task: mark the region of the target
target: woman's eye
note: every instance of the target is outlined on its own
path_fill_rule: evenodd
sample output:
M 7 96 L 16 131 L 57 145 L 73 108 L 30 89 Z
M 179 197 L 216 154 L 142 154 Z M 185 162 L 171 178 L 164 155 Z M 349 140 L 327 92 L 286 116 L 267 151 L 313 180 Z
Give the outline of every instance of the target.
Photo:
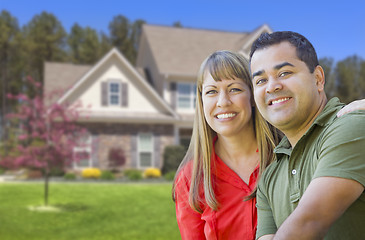
M 205 95 L 206 93 L 206 95 L 213 94 L 217 92 L 216 90 L 208 90 L 210 91 L 206 91 Z

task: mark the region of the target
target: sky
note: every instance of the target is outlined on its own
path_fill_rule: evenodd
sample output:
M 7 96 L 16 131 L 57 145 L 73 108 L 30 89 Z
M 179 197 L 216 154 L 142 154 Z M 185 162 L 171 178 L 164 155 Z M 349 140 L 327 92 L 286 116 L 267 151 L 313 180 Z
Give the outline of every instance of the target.
M 113 17 L 120 15 L 127 17 L 132 22 L 141 19 L 150 24 L 171 26 L 175 22 L 180 22 L 184 27 L 239 32 L 251 32 L 265 23 L 274 31 L 281 31 L 288 30 L 300 33 L 309 39 L 317 50 L 318 58 L 331 57 L 337 62 L 356 54 L 365 60 L 365 0 L 332 1 L 314 0 L 299 1 L 287 0 L 261 0 L 257 1 L 237 0 L 171 0 L 167 1 L 155 0 L 61 0 L 32 0 L 0 0 L 0 10 L 7 10 L 17 19 L 20 26 L 27 24 L 34 16 L 44 11 L 54 14 L 68 33 L 73 24 L 77 23 L 83 27 L 87 26 L 108 34 L 108 26 Z

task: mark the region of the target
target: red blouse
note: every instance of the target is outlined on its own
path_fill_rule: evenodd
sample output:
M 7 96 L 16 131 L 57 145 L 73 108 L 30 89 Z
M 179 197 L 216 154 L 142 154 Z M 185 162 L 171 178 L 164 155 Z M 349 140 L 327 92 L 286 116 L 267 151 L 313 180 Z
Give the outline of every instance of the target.
M 192 168 L 192 164 L 187 164 L 185 168 L 181 171 L 176 181 L 176 216 L 181 235 L 183 240 L 210 239 L 208 240 L 229 239 L 234 239 L 251 240 L 255 238 L 257 223 L 256 199 L 252 199 L 244 202 L 244 198 L 249 195 L 256 185 L 258 173 L 258 166 L 251 175 L 248 185 L 232 170 L 214 153 L 213 157 L 214 165 L 212 180 L 214 184 L 214 189 L 216 198 L 219 204 L 218 211 L 213 211 L 207 206 L 203 208 L 203 214 L 196 213 L 190 206 L 188 200 Z

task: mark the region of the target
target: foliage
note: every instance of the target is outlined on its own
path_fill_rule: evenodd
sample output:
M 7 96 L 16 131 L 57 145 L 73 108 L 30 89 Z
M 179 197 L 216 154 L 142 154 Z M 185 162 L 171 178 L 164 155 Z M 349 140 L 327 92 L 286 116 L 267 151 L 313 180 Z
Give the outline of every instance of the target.
M 139 40 L 141 32 L 142 25 L 146 22 L 142 20 L 138 20 L 132 23 L 126 17 L 121 15 L 116 15 L 109 24 L 110 37 L 110 41 L 112 45 L 118 48 L 129 61 L 133 64 L 135 63 L 136 59 Z
M 326 58 L 320 60 L 320 64 L 323 66 L 325 73 L 326 79 L 325 90 L 328 98 L 335 97 L 333 96 L 339 97 L 342 102 L 348 103 L 354 100 L 364 98 L 365 96 L 365 61 L 361 58 L 355 55 L 345 59 L 334 64 L 332 59 Z
M 140 170 L 136 169 L 125 169 L 123 172 L 126 177 L 130 180 L 138 180 L 142 179 L 143 175 L 142 177 L 142 172 Z
M 4 174 L 5 172 L 5 170 L 4 169 L 0 167 L 0 175 Z
M 43 87 L 28 76 L 27 80 L 30 86 L 33 86 L 36 95 L 32 98 L 22 94 L 14 95 L 8 94 L 9 98 L 16 100 L 20 102 L 17 112 L 10 114 L 7 116 L 11 121 L 15 128 L 19 129 L 17 137 L 18 144 L 15 151 L 19 151 L 17 155 L 7 155 L 5 164 L 1 161 L 3 166 L 10 168 L 15 168 L 24 167 L 41 170 L 45 176 L 45 203 L 47 206 L 48 198 L 48 182 L 51 170 L 59 168 L 63 169 L 74 161 L 76 161 L 78 156 L 74 154 L 74 147 L 80 146 L 79 139 L 86 134 L 86 130 L 76 124 L 79 114 L 78 109 L 80 105 L 76 104 L 70 106 L 66 104 L 61 104 L 56 102 L 46 105 L 44 100 L 49 96 L 41 94 L 39 90 Z M 51 98 L 55 93 L 50 93 Z
M 176 172 L 174 171 L 169 171 L 171 172 L 167 172 L 167 173 L 163 175 L 164 179 L 168 180 L 169 181 L 175 180 L 174 179 Z
M 76 174 L 74 173 L 69 172 L 64 174 L 64 179 L 67 180 L 75 180 L 76 178 Z
M 105 180 L 114 180 L 115 178 L 114 174 L 112 172 L 105 170 L 101 172 L 101 174 L 100 179 Z
M 120 167 L 122 166 L 126 163 L 126 159 L 125 154 L 123 149 L 119 147 L 115 147 L 110 149 L 109 150 L 108 156 L 109 162 L 109 166 L 112 168 Z
M 88 178 L 99 179 L 101 175 L 101 173 L 100 169 L 96 168 L 86 168 L 82 170 L 81 176 L 84 178 Z
M 67 34 L 64 29 L 61 23 L 53 14 L 43 11 L 42 13 L 33 17 L 28 24 L 25 25 L 23 32 L 25 43 L 24 47 L 27 52 L 28 70 L 27 74 L 33 76 L 37 82 L 43 82 L 44 64 L 45 61 L 62 61 L 66 60 L 66 55 L 64 50 L 66 43 L 66 38 Z
M 1 240 L 38 240 L 47 239 L 58 240 L 71 239 L 106 240 L 127 239 L 149 240 L 154 239 L 164 240 L 179 239 L 180 235 L 176 221 L 174 204 L 171 199 L 171 184 L 146 184 L 142 183 L 136 184 L 104 184 L 78 183 L 71 184 L 63 183 L 55 183 L 52 187 L 52 193 L 51 206 L 59 207 L 62 211 L 47 213 L 27 210 L 28 206 L 33 206 L 39 203 L 37 196 L 43 191 L 43 185 L 36 183 L 32 184 L 22 183 L 15 184 L 7 183 L 0 183 L 0 219 L 1 225 L 0 230 Z
M 159 178 L 161 177 L 161 173 L 160 169 L 156 168 L 148 168 L 143 172 L 143 176 L 146 178 Z
M 17 19 L 12 16 L 8 11 L 2 10 L 0 14 L 0 87 L 0 125 L 1 133 L 0 140 L 4 140 L 8 139 L 8 126 L 7 119 L 2 117 L 12 111 L 16 103 L 6 98 L 6 94 L 10 92 L 14 94 L 19 93 L 22 87 L 21 72 L 24 62 L 22 59 L 22 53 L 20 48 L 21 42 L 21 34 Z
M 101 58 L 104 53 L 105 52 L 101 52 L 101 44 L 99 40 L 99 36 L 95 30 L 89 27 L 83 28 L 76 23 L 75 23 L 71 29 L 71 33 L 68 36 L 67 41 L 70 47 L 70 57 L 72 62 L 78 64 L 93 64 Z
M 166 146 L 166 147 L 163 154 L 164 164 L 162 168 L 162 173 L 164 174 L 171 171 L 176 171 L 180 163 L 184 157 L 186 152 L 186 149 L 181 145 L 169 145 L 171 146 Z

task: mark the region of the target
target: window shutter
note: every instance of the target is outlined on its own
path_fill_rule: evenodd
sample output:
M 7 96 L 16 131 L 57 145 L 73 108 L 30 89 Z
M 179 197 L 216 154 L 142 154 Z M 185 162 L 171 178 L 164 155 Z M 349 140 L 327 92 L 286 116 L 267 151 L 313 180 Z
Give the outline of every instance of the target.
M 163 167 L 162 166 L 161 161 L 160 141 L 160 136 L 159 134 L 155 134 L 154 137 L 153 142 L 154 140 L 154 167 L 159 168 Z
M 176 109 L 176 104 L 177 98 L 176 100 L 177 96 L 176 91 L 177 87 L 175 82 L 171 82 L 170 85 L 170 91 L 171 101 L 171 105 L 173 109 Z
M 106 82 L 102 82 L 101 85 L 101 106 L 107 106 L 108 104 L 108 83 Z
M 92 166 L 95 167 L 99 167 L 98 156 L 98 137 L 97 135 L 93 135 L 92 137 L 91 146 L 91 154 Z
M 127 83 L 123 83 L 122 81 L 121 86 L 121 106 L 126 107 L 128 106 L 128 85 Z
M 138 155 L 137 148 L 137 134 L 135 133 L 131 135 L 131 166 L 129 167 L 133 168 L 137 168 Z

